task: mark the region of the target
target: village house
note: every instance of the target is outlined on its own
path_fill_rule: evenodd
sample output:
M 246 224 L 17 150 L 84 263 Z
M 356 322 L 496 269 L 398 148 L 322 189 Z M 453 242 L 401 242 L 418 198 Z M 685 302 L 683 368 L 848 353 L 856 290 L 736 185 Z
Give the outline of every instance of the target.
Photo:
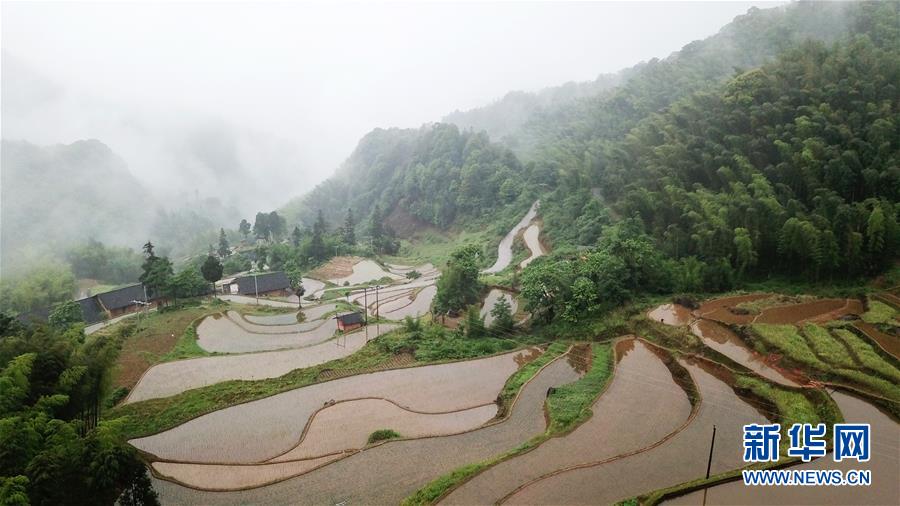
M 338 330 L 346 333 L 362 327 L 364 324 L 364 319 L 362 314 L 358 312 L 353 312 L 335 316 Z
M 253 296 L 259 295 L 274 296 L 286 296 L 291 294 L 290 289 L 290 282 L 286 274 L 282 271 L 277 271 L 237 277 L 221 281 L 221 290 L 222 294 Z
M 142 284 L 135 284 L 77 300 L 76 302 L 81 308 L 85 323 L 91 324 L 137 311 L 145 307 L 151 308 L 156 307 L 161 299 L 160 297 L 149 297 Z

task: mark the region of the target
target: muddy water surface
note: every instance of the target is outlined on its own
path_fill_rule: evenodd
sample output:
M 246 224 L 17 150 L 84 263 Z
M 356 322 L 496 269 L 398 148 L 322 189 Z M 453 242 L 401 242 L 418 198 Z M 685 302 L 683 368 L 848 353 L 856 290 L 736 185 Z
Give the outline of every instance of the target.
M 414 317 L 418 317 L 423 315 L 430 311 L 431 304 L 436 294 L 437 288 L 432 285 L 424 288 L 418 292 L 410 303 L 397 309 L 390 311 L 383 311 L 379 310 L 380 315 L 386 318 L 394 320 L 401 320 L 408 316 Z
M 274 464 L 245 466 L 237 465 L 193 464 L 165 462 L 156 462 L 152 464 L 154 470 L 166 477 L 196 488 L 208 490 L 234 490 L 243 488 L 256 487 L 288 478 L 302 473 L 337 459 L 341 455 L 331 455 L 313 459 Z
M 670 325 L 676 326 L 687 325 L 692 321 L 693 317 L 690 309 L 679 304 L 668 303 L 659 306 L 648 313 L 648 318 L 654 321 L 658 321 Z
M 310 330 L 293 333 L 254 333 L 246 330 L 230 318 L 206 318 L 197 326 L 198 345 L 207 351 L 225 353 L 242 353 L 304 347 L 321 343 L 331 338 L 337 329 L 335 320 L 331 319 L 323 321 L 306 322 L 297 326 L 312 326 Z
M 850 504 L 887 505 L 900 503 L 900 425 L 868 403 L 850 395 L 837 392 L 832 394 L 847 422 L 852 423 L 867 423 L 871 424 L 872 456 L 868 463 L 859 463 L 854 460 L 835 463 L 831 455 L 789 469 L 831 470 L 870 469 L 872 473 L 872 485 L 867 487 L 749 487 L 738 481 L 709 488 L 706 492 L 706 504 L 727 505 L 761 505 L 776 504 L 807 505 L 846 505 Z M 699 491 L 665 502 L 672 505 L 702 505 L 704 500 L 704 491 Z
M 528 226 L 523 233 L 523 239 L 530 252 L 530 256 L 520 263 L 520 268 L 524 269 L 528 265 L 537 258 L 546 254 L 539 239 L 540 229 L 539 225 L 535 223 Z
M 355 332 L 341 338 L 340 345 L 334 340 L 303 348 L 279 351 L 236 355 L 206 357 L 161 363 L 148 369 L 126 399 L 126 403 L 174 395 L 192 389 L 230 380 L 254 380 L 278 377 L 296 369 L 310 367 L 348 356 L 362 348 L 368 341 L 397 328 L 397 325 L 381 324 L 378 329 L 374 327 Z
M 537 376 L 524 387 L 507 420 L 459 435 L 391 442 L 366 450 L 324 466 L 309 473 L 269 486 L 238 492 L 202 492 L 159 480 L 153 480 L 162 504 L 338 504 L 397 504 L 404 498 L 433 479 L 468 463 L 480 461 L 507 451 L 545 430 L 543 407 L 548 388 L 572 382 L 580 376 L 563 360 L 555 360 L 541 370 Z M 432 386 L 414 386 L 417 391 L 429 391 Z
M 532 451 L 501 463 L 481 473 L 450 494 L 441 504 L 492 504 L 522 485 L 547 473 L 569 466 L 606 459 L 651 445 L 682 425 L 690 414 L 691 406 L 686 394 L 674 381 L 669 370 L 658 357 L 641 341 L 630 340 L 621 342 L 617 349 L 619 362 L 608 389 L 592 406 L 593 416 L 569 435 L 551 439 Z
M 798 386 L 798 382 L 766 363 L 764 357 L 753 350 L 735 333 L 723 325 L 713 321 L 699 320 L 690 325 L 692 332 L 703 340 L 704 344 L 728 357 L 760 375 L 777 383 L 790 386 Z
M 706 469 L 713 424 L 717 426 L 717 438 L 712 463 L 712 473 L 719 473 L 742 466 L 742 425 L 749 423 L 765 423 L 766 419 L 754 408 L 738 397 L 730 387 L 698 365 L 683 362 L 701 391 L 702 401 L 697 415 L 686 428 L 653 449 L 598 465 L 571 470 L 531 483 L 508 498 L 503 504 L 608 504 L 654 490 L 670 486 L 704 476 Z
M 312 385 L 251 402 L 234 406 L 205 415 L 159 434 L 130 441 L 134 446 L 165 459 L 173 460 L 224 463 L 254 463 L 275 457 L 296 446 L 311 415 L 330 401 L 371 397 L 387 398 L 406 408 L 422 412 L 435 413 L 464 409 L 493 402 L 510 375 L 519 368 L 515 358 L 521 351 L 475 360 L 362 374 Z
M 357 263 L 352 267 L 353 273 L 347 276 L 339 278 L 329 279 L 329 281 L 339 286 L 343 286 L 346 283 L 353 285 L 381 279 L 387 277 L 394 279 L 402 279 L 405 277 L 398 274 L 394 274 L 385 270 L 377 263 L 371 260 L 367 259 Z
M 487 273 L 496 273 L 501 271 L 507 267 L 511 263 L 513 255 L 512 250 L 512 245 L 517 234 L 531 222 L 537 214 L 537 210 L 539 206 L 539 201 L 535 201 L 527 213 L 507 234 L 501 241 L 498 246 L 498 255 L 497 259 L 493 265 L 482 272 Z

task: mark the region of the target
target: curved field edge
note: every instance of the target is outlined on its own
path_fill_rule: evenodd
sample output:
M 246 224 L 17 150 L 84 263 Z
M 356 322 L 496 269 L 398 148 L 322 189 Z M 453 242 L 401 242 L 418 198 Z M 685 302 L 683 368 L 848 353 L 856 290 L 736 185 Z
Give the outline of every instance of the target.
M 781 424 L 783 433 L 794 423 L 825 423 L 830 430 L 834 423 L 844 422 L 843 416 L 833 399 L 822 389 L 798 389 L 772 383 L 754 375 L 737 374 L 735 378 L 735 388 L 749 396 L 762 400 L 773 413 L 777 413 L 777 422 Z M 785 457 L 776 462 L 754 464 L 713 475 L 708 478 L 700 478 L 647 493 L 618 503 L 620 505 L 656 505 L 666 500 L 716 485 L 740 479 L 742 470 L 747 469 L 779 469 L 802 463 L 799 458 Z M 783 435 L 783 441 L 788 441 L 787 436 Z
M 268 482 L 246 487 L 231 489 L 227 491 L 236 491 L 260 488 L 301 476 L 361 452 L 386 444 L 403 441 L 426 439 L 450 436 L 474 432 L 489 426 L 501 424 L 507 421 L 510 415 L 509 411 L 505 416 L 496 418 L 480 426 L 452 434 L 428 435 L 413 437 L 406 437 L 402 436 L 376 441 L 358 449 L 331 454 L 339 456 L 333 460 L 299 473 L 282 477 Z M 522 381 L 518 390 L 510 402 L 509 408 L 515 405 L 526 385 L 536 378 L 538 374 L 557 360 L 568 354 L 572 349 L 563 344 L 564 353 L 559 353 L 544 361 L 542 365 L 533 369 L 533 373 L 527 378 Z M 157 478 L 175 483 L 181 486 L 197 490 L 205 490 L 166 476 L 159 472 L 152 466 L 148 466 L 150 473 Z M 141 455 L 148 461 L 177 462 L 175 461 L 159 459 L 146 452 L 138 450 Z M 271 463 L 268 461 L 250 464 L 223 464 L 225 465 L 250 466 Z M 446 361 L 442 363 L 465 361 L 473 359 L 461 359 L 460 360 Z M 295 461 L 279 462 L 281 463 L 297 462 Z M 217 488 L 215 491 L 226 491 Z M 326 456 L 321 456 L 313 458 L 321 458 Z M 300 460 L 310 460 L 308 459 L 296 459 Z
M 478 359 L 528 349 L 524 345 L 515 348 L 478 356 L 449 359 L 423 360 L 416 359 L 412 362 L 398 367 L 395 361 L 398 355 L 378 345 L 378 341 L 398 337 L 402 331 L 394 330 L 372 341 L 356 352 L 348 356 L 311 367 L 296 369 L 280 377 L 255 380 L 231 380 L 186 391 L 173 396 L 147 400 L 119 406 L 105 413 L 106 418 L 128 417 L 123 430 L 127 439 L 150 436 L 180 425 L 200 416 L 232 406 L 261 399 L 287 391 L 352 375 L 392 369 L 408 368 Z M 352 373 L 322 379 L 323 372 L 346 371 Z
M 562 436 L 572 431 L 592 415 L 590 407 L 609 385 L 615 366 L 614 343 L 594 343 L 591 347 L 592 368 L 580 379 L 572 383 L 559 387 L 549 394 L 545 404 L 548 418 L 548 429 L 542 434 L 505 453 L 484 461 L 463 466 L 432 481 L 403 500 L 402 505 L 407 506 L 435 504 L 453 490 L 487 468 L 531 450 L 552 437 Z M 506 385 L 515 388 L 514 378 Z M 562 344 L 554 343 L 551 348 Z M 528 382 L 524 380 L 519 383 Z

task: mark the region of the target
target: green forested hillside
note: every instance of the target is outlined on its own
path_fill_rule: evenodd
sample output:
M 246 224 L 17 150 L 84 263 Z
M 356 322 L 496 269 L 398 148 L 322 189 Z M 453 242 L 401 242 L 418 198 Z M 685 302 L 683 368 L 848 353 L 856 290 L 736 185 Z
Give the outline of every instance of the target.
M 481 220 L 487 214 L 517 202 L 523 195 L 530 196 L 534 191 L 525 184 L 530 178 L 530 170 L 523 166 L 509 149 L 491 143 L 485 133 L 462 132 L 454 125 L 437 123 L 417 129 L 377 129 L 363 138 L 354 152 L 333 177 L 315 188 L 311 193 L 288 204 L 284 212 L 289 222 L 298 221 L 307 225 L 314 221 L 318 210 L 322 211 L 327 222 L 334 224 L 341 223 L 348 208 L 352 208 L 357 216 L 368 216 L 376 204 L 388 212 L 397 206 L 424 223 L 444 228 L 464 219 Z

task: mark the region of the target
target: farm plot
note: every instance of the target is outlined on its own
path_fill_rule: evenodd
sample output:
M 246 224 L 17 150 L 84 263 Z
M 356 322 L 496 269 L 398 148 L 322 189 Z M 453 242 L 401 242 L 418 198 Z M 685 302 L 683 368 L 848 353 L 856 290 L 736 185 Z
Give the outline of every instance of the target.
M 405 277 L 385 270 L 377 263 L 368 259 L 360 261 L 352 266 L 352 273 L 346 276 L 327 279 L 331 282 L 339 286 L 348 285 L 353 285 L 382 279 L 386 277 L 394 280 L 401 279 Z
M 690 327 L 693 333 L 702 339 L 705 345 L 713 349 L 771 381 L 788 386 L 797 386 L 806 381 L 779 368 L 774 367 L 766 361 L 765 357 L 751 348 L 734 332 L 727 327 L 715 321 L 697 320 Z
M 335 320 L 314 321 L 297 324 L 295 328 L 304 330 L 290 333 L 278 332 L 276 326 L 276 332 L 260 333 L 251 332 L 228 316 L 214 315 L 204 319 L 197 327 L 198 345 L 207 351 L 225 353 L 244 353 L 310 346 L 323 342 L 331 338 L 337 329 Z M 271 329 L 273 327 L 257 326 L 254 328 Z M 233 317 L 240 318 L 236 313 Z
M 344 502 L 348 504 L 397 504 L 405 497 L 432 479 L 465 464 L 482 460 L 509 450 L 545 430 L 546 426 L 543 409 L 547 389 L 569 383 L 580 376 L 566 361 L 557 359 L 549 364 L 524 386 L 507 419 L 472 431 L 450 436 L 393 441 L 356 453 L 299 476 L 264 487 L 234 492 L 203 492 L 162 480 L 153 480 L 163 504 L 319 504 Z
M 648 312 L 647 317 L 653 321 L 658 321 L 666 324 L 676 326 L 687 325 L 694 319 L 690 309 L 679 304 L 670 304 L 661 305 Z
M 530 252 L 530 256 L 520 263 L 520 268 L 524 269 L 528 265 L 537 258 L 545 254 L 544 248 L 539 239 L 540 232 L 540 228 L 537 223 L 533 223 L 527 227 L 523 233 L 523 239 Z
M 508 267 L 511 262 L 513 257 L 512 248 L 513 241 L 520 232 L 528 226 L 537 214 L 537 210 L 539 206 L 539 201 L 535 201 L 527 212 L 523 217 L 504 237 L 500 242 L 498 246 L 498 254 L 497 259 L 493 265 L 481 272 L 488 273 L 496 273 L 501 271 Z
M 845 471 L 852 469 L 868 469 L 872 471 L 872 485 L 861 487 L 844 486 L 830 487 L 747 487 L 740 481 L 723 484 L 675 498 L 664 503 L 669 506 L 710 504 L 723 505 L 758 505 L 781 504 L 804 505 L 875 505 L 896 504 L 900 494 L 900 440 L 900 426 L 889 417 L 870 404 L 855 397 L 836 391 L 832 395 L 847 423 L 870 423 L 873 436 L 871 460 L 863 464 L 854 460 L 845 460 L 839 463 L 834 462 L 831 455 L 789 468 L 800 470 L 814 470 L 837 469 Z
M 254 380 L 278 377 L 296 369 L 310 367 L 348 356 L 362 348 L 368 341 L 397 328 L 397 325 L 381 324 L 378 329 L 360 330 L 341 338 L 340 347 L 336 341 L 327 341 L 310 347 L 269 352 L 196 358 L 157 364 L 146 371 L 124 402 L 128 403 L 174 395 L 189 390 L 229 380 Z
M 386 318 L 394 320 L 402 320 L 408 316 L 416 318 L 425 314 L 429 311 L 433 300 L 437 291 L 437 287 L 433 285 L 429 285 L 413 294 L 412 298 L 409 302 L 394 309 L 386 310 L 379 310 L 379 314 Z
M 766 423 L 766 419 L 754 408 L 737 396 L 730 386 L 698 364 L 682 362 L 690 373 L 702 396 L 697 413 L 686 427 L 657 446 L 629 456 L 598 461 L 593 465 L 574 467 L 531 482 L 500 501 L 505 504 L 608 504 L 654 490 L 682 483 L 705 475 L 712 425 L 717 425 L 717 441 L 740 441 L 743 425 L 750 423 Z M 717 445 L 712 462 L 712 474 L 743 467 L 741 446 L 737 444 Z
M 280 300 L 269 299 L 261 297 L 257 300 L 257 298 L 251 296 L 235 295 L 229 295 L 219 295 L 218 298 L 225 301 L 248 305 L 264 305 L 273 307 L 292 308 L 297 308 L 297 302 L 288 302 Z
M 442 500 L 440 504 L 493 504 L 523 484 L 558 469 L 577 464 L 602 460 L 646 447 L 662 439 L 685 423 L 691 412 L 691 404 L 685 392 L 674 380 L 670 371 L 655 353 L 641 341 L 622 342 L 616 349 L 624 351 L 617 357 L 618 363 L 609 387 L 592 406 L 593 416 L 569 435 L 548 440 L 534 450 L 498 464 L 477 475 Z
M 796 304 L 792 304 L 767 308 L 761 311 L 759 315 L 753 318 L 753 323 L 777 324 L 798 324 L 806 322 L 822 322 L 837 319 L 845 315 L 852 314 L 861 315 L 864 311 L 862 303 L 856 299 L 824 299 Z
M 388 399 L 404 408 L 424 413 L 440 413 L 485 405 L 494 401 L 509 376 L 518 369 L 516 358 L 521 352 L 514 352 L 483 359 L 393 370 L 352 376 L 312 385 L 251 402 L 231 407 L 202 416 L 160 434 L 132 440 L 133 445 L 162 459 L 206 463 L 258 463 L 281 455 L 297 445 L 310 417 L 329 402 L 373 397 Z M 372 431 L 386 427 L 371 427 Z

